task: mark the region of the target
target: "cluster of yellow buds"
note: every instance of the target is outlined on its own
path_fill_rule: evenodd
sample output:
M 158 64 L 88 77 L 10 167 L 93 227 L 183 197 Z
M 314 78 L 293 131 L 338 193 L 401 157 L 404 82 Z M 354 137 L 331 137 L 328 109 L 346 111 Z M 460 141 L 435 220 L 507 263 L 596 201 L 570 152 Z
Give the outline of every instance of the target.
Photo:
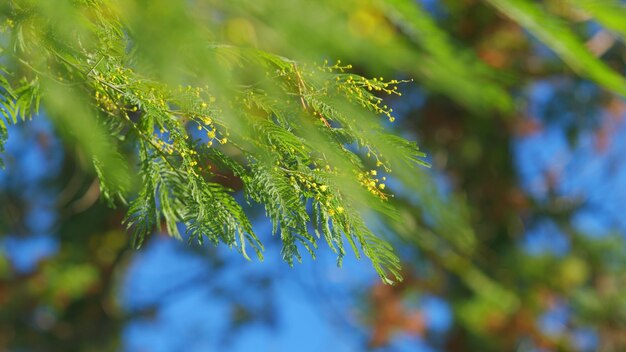
M 366 188 L 369 192 L 378 197 L 384 200 L 388 199 L 388 195 L 383 192 L 386 187 L 385 180 L 386 182 L 386 177 L 384 176 L 379 179 L 377 170 L 369 170 L 371 171 L 360 172 L 357 176 L 359 183 Z
M 119 93 L 119 88 L 128 86 L 130 81 L 130 77 L 134 74 L 132 70 L 128 69 L 124 69 L 118 66 L 119 67 L 101 70 L 95 68 L 90 71 L 89 76 L 99 83 L 100 86 L 104 89 L 110 90 L 111 89 L 116 89 Z M 122 97 L 119 95 L 118 99 Z M 138 96 L 141 95 L 139 92 Z
M 180 84 L 178 87 L 178 92 L 181 93 L 191 93 L 196 96 L 195 97 L 199 98 L 205 90 L 201 87 L 193 87 L 190 85 L 188 85 L 184 87 Z
M 189 104 L 186 108 L 192 109 L 196 111 L 200 110 L 203 113 L 208 113 L 212 103 L 216 101 L 215 97 L 209 93 L 209 88 L 206 84 L 204 87 L 192 87 L 191 85 L 183 86 L 179 85 L 173 93 L 179 97 L 183 97 L 184 105 Z
M 337 200 L 328 185 L 327 185 L 315 180 L 313 176 L 302 174 L 298 172 L 293 172 L 289 178 L 290 182 L 296 187 L 304 188 L 314 194 L 314 198 L 328 208 L 328 214 L 332 216 L 336 214 L 340 214 L 344 213 L 344 208 L 337 204 Z M 329 165 L 326 169 L 330 169 Z
M 221 138 L 221 139 L 217 137 L 217 130 L 211 118 L 207 116 L 204 116 L 199 118 L 200 121 L 198 123 L 197 128 L 199 131 L 204 130 L 206 131 L 206 135 L 208 139 L 207 146 L 210 147 L 213 145 L 213 141 L 215 140 L 224 145 L 227 141 L 226 137 Z
M 156 105 L 157 108 L 165 110 L 169 107 L 168 106 L 165 96 L 161 91 L 156 89 L 153 86 L 149 91 L 145 93 L 145 97 L 141 92 L 139 95 L 140 98 L 143 99 L 144 103 L 150 103 Z
M 97 84 L 96 87 L 95 98 L 98 106 L 108 112 L 117 112 L 130 101 L 139 101 L 143 105 L 165 110 L 168 108 L 165 89 L 153 85 L 148 89 L 137 90 L 129 89 L 130 78 L 136 74 L 130 69 L 118 66 L 101 69 L 99 67 L 90 71 L 90 77 L 94 79 Z M 128 111 L 138 111 L 136 104 L 130 108 L 126 109 Z M 124 95 L 120 91 L 126 87 Z
M 324 60 L 324 62 L 323 66 L 319 67 L 321 70 L 329 72 L 344 72 L 353 68 L 351 64 L 343 65 L 341 65 L 341 60 L 337 60 L 337 61 L 334 65 L 330 66 L 328 60 Z
M 186 167 L 188 172 L 192 174 L 197 175 L 197 171 L 203 171 L 202 167 L 197 167 L 199 163 L 198 160 L 198 152 L 192 148 L 189 148 L 183 144 L 178 143 L 177 144 L 175 140 L 174 143 L 169 143 L 161 138 L 157 135 L 152 135 L 152 143 L 162 154 L 169 155 L 174 155 L 176 151 L 177 153 L 182 159 L 184 167 Z M 162 134 L 165 130 L 161 130 Z
M 201 131 L 204 130 L 208 139 L 206 146 L 211 148 L 215 142 L 222 144 L 226 144 L 228 141 L 228 133 L 222 133 L 218 132 L 213 119 L 209 116 L 220 112 L 212 104 L 216 102 L 217 99 L 209 93 L 209 86 L 199 87 L 193 87 L 190 85 L 185 86 L 187 87 L 178 86 L 178 93 L 183 95 L 186 101 L 190 101 L 190 105 L 186 107 L 191 110 L 187 114 L 191 119 L 193 121 L 197 123 L 197 130 Z
M 94 98 L 95 96 L 96 103 L 99 107 L 107 112 L 111 112 L 112 113 L 118 111 L 119 109 L 118 105 L 116 103 L 110 96 L 107 92 L 103 91 L 96 90 Z
M 0 25 L 0 32 L 6 32 L 10 29 L 14 28 L 15 24 L 13 20 L 9 18 L 7 18 L 4 23 L 5 24 Z
M 90 71 L 90 75 L 96 83 L 95 99 L 97 103 L 103 110 L 113 113 L 121 110 L 121 113 L 139 111 L 136 104 L 126 109 L 129 100 L 142 102 L 141 104 L 172 113 L 176 113 L 169 110 L 166 96 L 179 93 L 192 102 L 188 107 L 191 111 L 191 120 L 197 123 L 198 130 L 205 130 L 208 138 L 207 146 L 211 147 L 215 141 L 225 145 L 228 141 L 228 133 L 218 132 L 211 115 L 219 112 L 210 105 L 217 99 L 209 93 L 209 87 L 178 86 L 178 92 L 162 89 L 158 86 L 153 85 L 148 89 L 134 91 L 125 88 L 125 96 L 130 93 L 131 97 L 123 96 L 117 88 L 129 87 L 129 77 L 135 74 L 132 70 L 120 67 L 97 69 Z M 190 172 L 202 171 L 202 167 L 198 167 L 198 156 L 195 150 L 186 146 L 184 142 L 168 141 L 168 139 L 154 134 L 151 138 L 152 145 L 164 155 L 176 155 L 182 158 L 184 167 L 188 168 Z M 160 128 L 161 135 L 166 132 L 166 128 Z M 190 138 L 188 134 L 181 135 L 186 140 Z
M 226 136 L 222 136 L 220 139 L 217 135 L 217 132 L 218 133 L 214 125 L 209 125 L 208 127 L 200 125 L 198 125 L 198 130 L 200 130 L 205 129 L 207 138 L 209 139 L 207 143 L 207 147 L 211 147 L 215 141 L 219 142 L 221 144 L 225 144 L 228 142 L 228 138 Z
M 187 148 L 186 146 L 179 146 L 179 153 L 182 158 L 184 167 L 186 167 L 188 173 L 194 175 L 198 175 L 197 171 L 202 171 L 202 167 L 197 167 L 198 163 L 198 155 L 197 151 L 191 148 Z
M 376 113 L 386 115 L 390 122 L 394 122 L 395 118 L 392 114 L 393 110 L 383 103 L 383 99 L 373 94 L 375 92 L 398 95 L 403 95 L 398 90 L 398 84 L 410 82 L 406 80 L 395 80 L 385 81 L 382 77 L 369 79 L 356 75 L 344 73 L 352 68 L 352 65 L 342 65 L 340 60 L 330 67 L 326 59 L 324 65 L 317 68 L 322 71 L 335 72 L 340 72 L 335 77 L 335 87 L 344 92 L 346 97 L 350 101 L 355 101 L 362 106 Z
M 344 213 L 344 208 L 341 206 L 337 206 L 337 207 L 329 209 L 328 212 L 330 216 L 334 216 L 336 214 L 340 214 Z M 328 207 L 328 204 L 327 205 Z
M 190 157 L 194 157 L 198 155 L 196 150 L 190 148 L 182 147 L 178 149 L 180 149 L 180 156 L 184 158 L 188 156 Z M 196 162 L 195 164 L 197 164 Z
M 292 185 L 305 188 L 308 190 L 320 191 L 324 192 L 328 189 L 326 185 L 319 184 L 315 180 L 313 176 L 307 176 L 298 172 L 293 172 L 289 178 L 292 184 Z
M 368 92 L 380 92 L 390 94 L 394 94 L 400 96 L 401 94 L 397 89 L 397 85 L 408 81 L 391 80 L 386 82 L 382 77 L 370 79 L 355 75 L 338 75 L 335 79 L 337 83 L 337 87 L 346 93 L 346 97 L 350 100 L 355 99 L 362 106 L 376 113 L 387 116 L 390 122 L 394 122 L 396 118 L 392 115 L 393 109 L 383 104 L 383 99 Z
M 155 146 L 164 154 L 172 155 L 173 154 L 175 149 L 174 145 L 166 142 L 157 136 L 155 134 L 152 139 L 152 144 Z

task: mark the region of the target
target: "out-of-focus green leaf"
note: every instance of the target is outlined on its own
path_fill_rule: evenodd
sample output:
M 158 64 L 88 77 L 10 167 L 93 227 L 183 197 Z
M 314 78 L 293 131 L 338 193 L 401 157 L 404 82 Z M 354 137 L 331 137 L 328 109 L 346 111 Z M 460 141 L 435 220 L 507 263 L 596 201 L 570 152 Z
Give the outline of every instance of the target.
M 525 0 L 485 0 L 518 23 L 543 42 L 576 72 L 593 80 L 608 89 L 626 97 L 626 80 L 593 55 L 585 46 L 583 42 L 568 28 L 567 23 L 546 12 L 536 3 Z
M 581 9 L 590 15 L 608 29 L 614 31 L 623 37 L 626 37 L 626 8 L 623 2 L 615 0 L 569 0 L 568 2 L 570 5 Z
M 483 63 L 471 52 L 454 47 L 448 35 L 439 27 L 431 16 L 421 8 L 417 2 L 406 0 L 379 0 L 377 3 L 394 24 L 400 28 L 410 39 L 427 53 L 423 60 L 414 62 L 414 69 L 424 78 L 423 83 L 439 91 L 444 92 L 471 109 L 476 109 L 484 111 L 493 108 L 502 111 L 509 111 L 513 107 L 510 95 L 503 89 L 502 85 L 496 83 L 496 74 Z
M 106 130 L 96 119 L 94 111 L 85 104 L 85 97 L 80 98 L 83 93 L 73 88 L 51 80 L 44 80 L 43 85 L 43 101 L 45 105 L 47 114 L 55 124 L 66 140 L 76 144 L 86 155 L 91 161 L 92 157 L 98 164 L 99 172 L 103 178 L 103 182 L 111 183 L 117 188 L 126 188 L 129 181 L 129 177 L 127 167 L 115 152 L 115 145 Z M 87 161 L 87 165 L 92 164 Z

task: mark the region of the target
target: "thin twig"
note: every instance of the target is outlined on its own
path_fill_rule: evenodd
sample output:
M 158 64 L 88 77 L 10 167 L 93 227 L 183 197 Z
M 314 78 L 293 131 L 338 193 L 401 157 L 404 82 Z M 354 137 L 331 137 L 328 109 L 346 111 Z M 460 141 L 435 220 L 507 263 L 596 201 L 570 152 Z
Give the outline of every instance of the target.
M 309 111 L 309 108 L 304 97 L 306 86 L 299 72 L 295 63 L 293 63 L 293 68 L 297 78 L 300 101 L 305 111 Z M 314 111 L 313 112 L 314 116 L 315 114 L 319 115 L 320 119 L 325 125 L 326 127 L 331 128 L 331 126 L 321 113 Z
M 85 75 L 88 76 L 92 73 L 95 68 L 103 61 L 104 57 L 105 56 L 101 56 L 97 63 L 94 64 L 91 68 Z

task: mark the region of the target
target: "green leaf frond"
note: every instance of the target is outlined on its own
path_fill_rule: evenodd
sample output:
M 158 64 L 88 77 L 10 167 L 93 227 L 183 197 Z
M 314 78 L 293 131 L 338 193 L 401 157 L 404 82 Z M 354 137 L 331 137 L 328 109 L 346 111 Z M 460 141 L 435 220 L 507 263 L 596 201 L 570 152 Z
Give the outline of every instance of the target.
M 0 64 L 0 153 L 4 151 L 4 143 L 8 137 L 7 129 L 8 125 L 15 124 L 29 119 L 39 111 L 40 99 L 39 85 L 36 78 L 30 81 L 25 79 L 19 81 L 13 86 L 10 81 L 11 78 L 8 69 Z M 1 158 L 0 160 L 0 167 L 4 166 Z
M 390 246 L 368 229 L 364 216 L 373 210 L 393 214 L 386 200 L 392 196 L 385 187 L 385 175 L 397 167 L 404 168 L 420 163 L 422 155 L 414 144 L 392 135 L 381 126 L 384 119 L 394 122 L 393 111 L 384 104 L 383 95 L 399 95 L 396 86 L 404 81 L 365 78 L 351 72 L 351 65 L 299 62 L 255 48 L 220 43 L 210 28 L 201 28 L 197 22 L 175 22 L 186 29 L 188 38 L 202 38 L 206 45 L 190 47 L 163 39 L 163 48 L 147 48 L 143 42 L 147 23 L 129 21 L 127 11 L 137 10 L 123 4 L 95 1 L 61 1 L 56 5 L 13 1 L 3 15 L 13 21 L 2 29 L 9 41 L 1 55 L 12 64 L 0 73 L 0 101 L 3 120 L 0 126 L 0 138 L 6 138 L 6 125 L 31 116 L 38 110 L 40 98 L 45 110 L 67 141 L 76 143 L 93 162 L 94 171 L 100 181 L 101 193 L 110 205 L 129 204 L 125 223 L 137 249 L 153 231 L 162 229 L 174 237 L 202 243 L 205 239 L 237 249 L 247 259 L 251 250 L 262 260 L 263 246 L 239 200 L 262 205 L 276 235 L 282 240 L 282 256 L 288 264 L 301 260 L 303 248 L 314 257 L 320 240 L 325 241 L 341 262 L 346 253 L 344 242 L 348 242 L 358 257 L 363 253 L 386 282 L 399 280 L 399 262 Z M 182 4 L 171 3 L 165 6 L 184 17 Z
M 368 229 L 366 220 L 373 211 L 392 220 L 398 215 L 390 205 L 386 177 L 392 177 L 415 191 L 427 208 L 439 206 L 426 173 L 415 172 L 414 165 L 427 166 L 417 145 L 386 131 L 384 123 L 395 119 L 386 97 L 400 95 L 396 86 L 406 81 L 369 78 L 355 72 L 408 73 L 432 92 L 441 93 L 474 112 L 511 111 L 515 106 L 507 87 L 510 76 L 487 66 L 470 50 L 462 50 L 418 3 L 408 0 L 206 0 L 198 2 L 173 1 L 69 0 L 41 1 L 8 0 L 0 3 L 0 152 L 7 137 L 8 126 L 31 118 L 41 107 L 66 142 L 91 161 L 104 199 L 111 205 L 129 204 L 125 222 L 137 248 L 154 231 L 163 228 L 170 236 L 233 246 L 247 258 L 250 246 L 260 258 L 263 248 L 240 201 L 262 205 L 283 245 L 282 255 L 289 264 L 300 259 L 303 248 L 313 256 L 322 239 L 342 262 L 346 240 L 358 257 L 362 252 L 386 282 L 399 279 L 399 264 L 390 246 Z M 549 47 L 573 70 L 619 95 L 626 95 L 626 79 L 603 61 L 568 24 L 567 18 L 585 15 L 604 27 L 602 34 L 624 41 L 624 6 L 618 1 L 568 0 L 572 13 L 562 12 L 562 7 L 528 0 L 485 0 L 490 6 L 516 22 Z M 454 234 L 459 247 L 471 252 L 473 244 L 458 228 L 449 227 L 440 232 Z M 325 56 L 342 58 L 356 66 L 323 60 Z M 457 212 L 467 210 L 446 208 L 440 223 Z
M 626 79 L 603 62 L 597 59 L 585 44 L 569 27 L 563 19 L 548 11 L 539 4 L 526 0 L 486 0 L 493 6 L 512 19 L 520 24 L 550 48 L 566 63 L 576 72 L 588 77 L 607 89 L 623 96 L 626 95 Z M 596 12 L 600 20 L 606 23 L 608 27 L 616 29 L 614 19 L 615 14 L 624 13 L 623 8 L 615 10 L 613 17 L 606 16 L 606 12 L 610 5 L 615 6 L 611 1 L 581 1 L 575 2 L 577 6 L 581 6 L 588 11 Z M 593 3 L 601 4 L 595 7 Z

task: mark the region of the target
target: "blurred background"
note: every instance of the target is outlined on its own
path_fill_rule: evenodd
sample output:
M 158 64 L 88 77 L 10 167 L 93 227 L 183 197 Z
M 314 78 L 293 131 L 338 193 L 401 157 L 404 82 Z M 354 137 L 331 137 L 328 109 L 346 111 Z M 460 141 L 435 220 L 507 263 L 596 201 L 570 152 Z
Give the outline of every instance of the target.
M 416 168 L 413 179 L 388 183 L 396 195 L 390 202 L 400 209 L 402 222 L 370 224 L 375 231 L 392 243 L 403 262 L 404 281 L 394 286 L 383 285 L 369 263 L 348 254 L 342 268 L 337 268 L 334 254 L 322 246 L 316 261 L 305 255 L 302 263 L 291 268 L 280 259 L 280 239 L 271 236 L 271 227 L 261 208 L 249 207 L 256 231 L 266 244 L 265 262 L 247 261 L 229 248 L 191 245 L 156 232 L 139 252 L 132 249 L 122 225 L 123 209 L 113 210 L 100 200 L 97 178 L 81 168 L 71 145 L 64 143 L 44 113 L 29 122 L 10 126 L 0 183 L 0 349 L 12 351 L 622 351 L 626 350 L 626 216 L 623 211 L 626 200 L 626 106 L 623 98 L 626 51 L 622 35 L 626 19 L 621 2 L 612 2 L 615 11 L 562 1 L 350 1 L 342 2 L 236 1 L 228 2 L 200 1 L 220 14 L 214 22 L 221 40 L 236 45 L 250 45 L 302 60 L 340 59 L 365 76 L 414 80 L 399 87 L 404 95 L 386 100 L 398 119 L 387 127 L 421 146 L 433 168 Z M 156 1 L 137 19 L 137 28 L 146 28 L 148 43 L 172 27 L 148 22 L 152 14 L 193 12 L 185 5 Z

